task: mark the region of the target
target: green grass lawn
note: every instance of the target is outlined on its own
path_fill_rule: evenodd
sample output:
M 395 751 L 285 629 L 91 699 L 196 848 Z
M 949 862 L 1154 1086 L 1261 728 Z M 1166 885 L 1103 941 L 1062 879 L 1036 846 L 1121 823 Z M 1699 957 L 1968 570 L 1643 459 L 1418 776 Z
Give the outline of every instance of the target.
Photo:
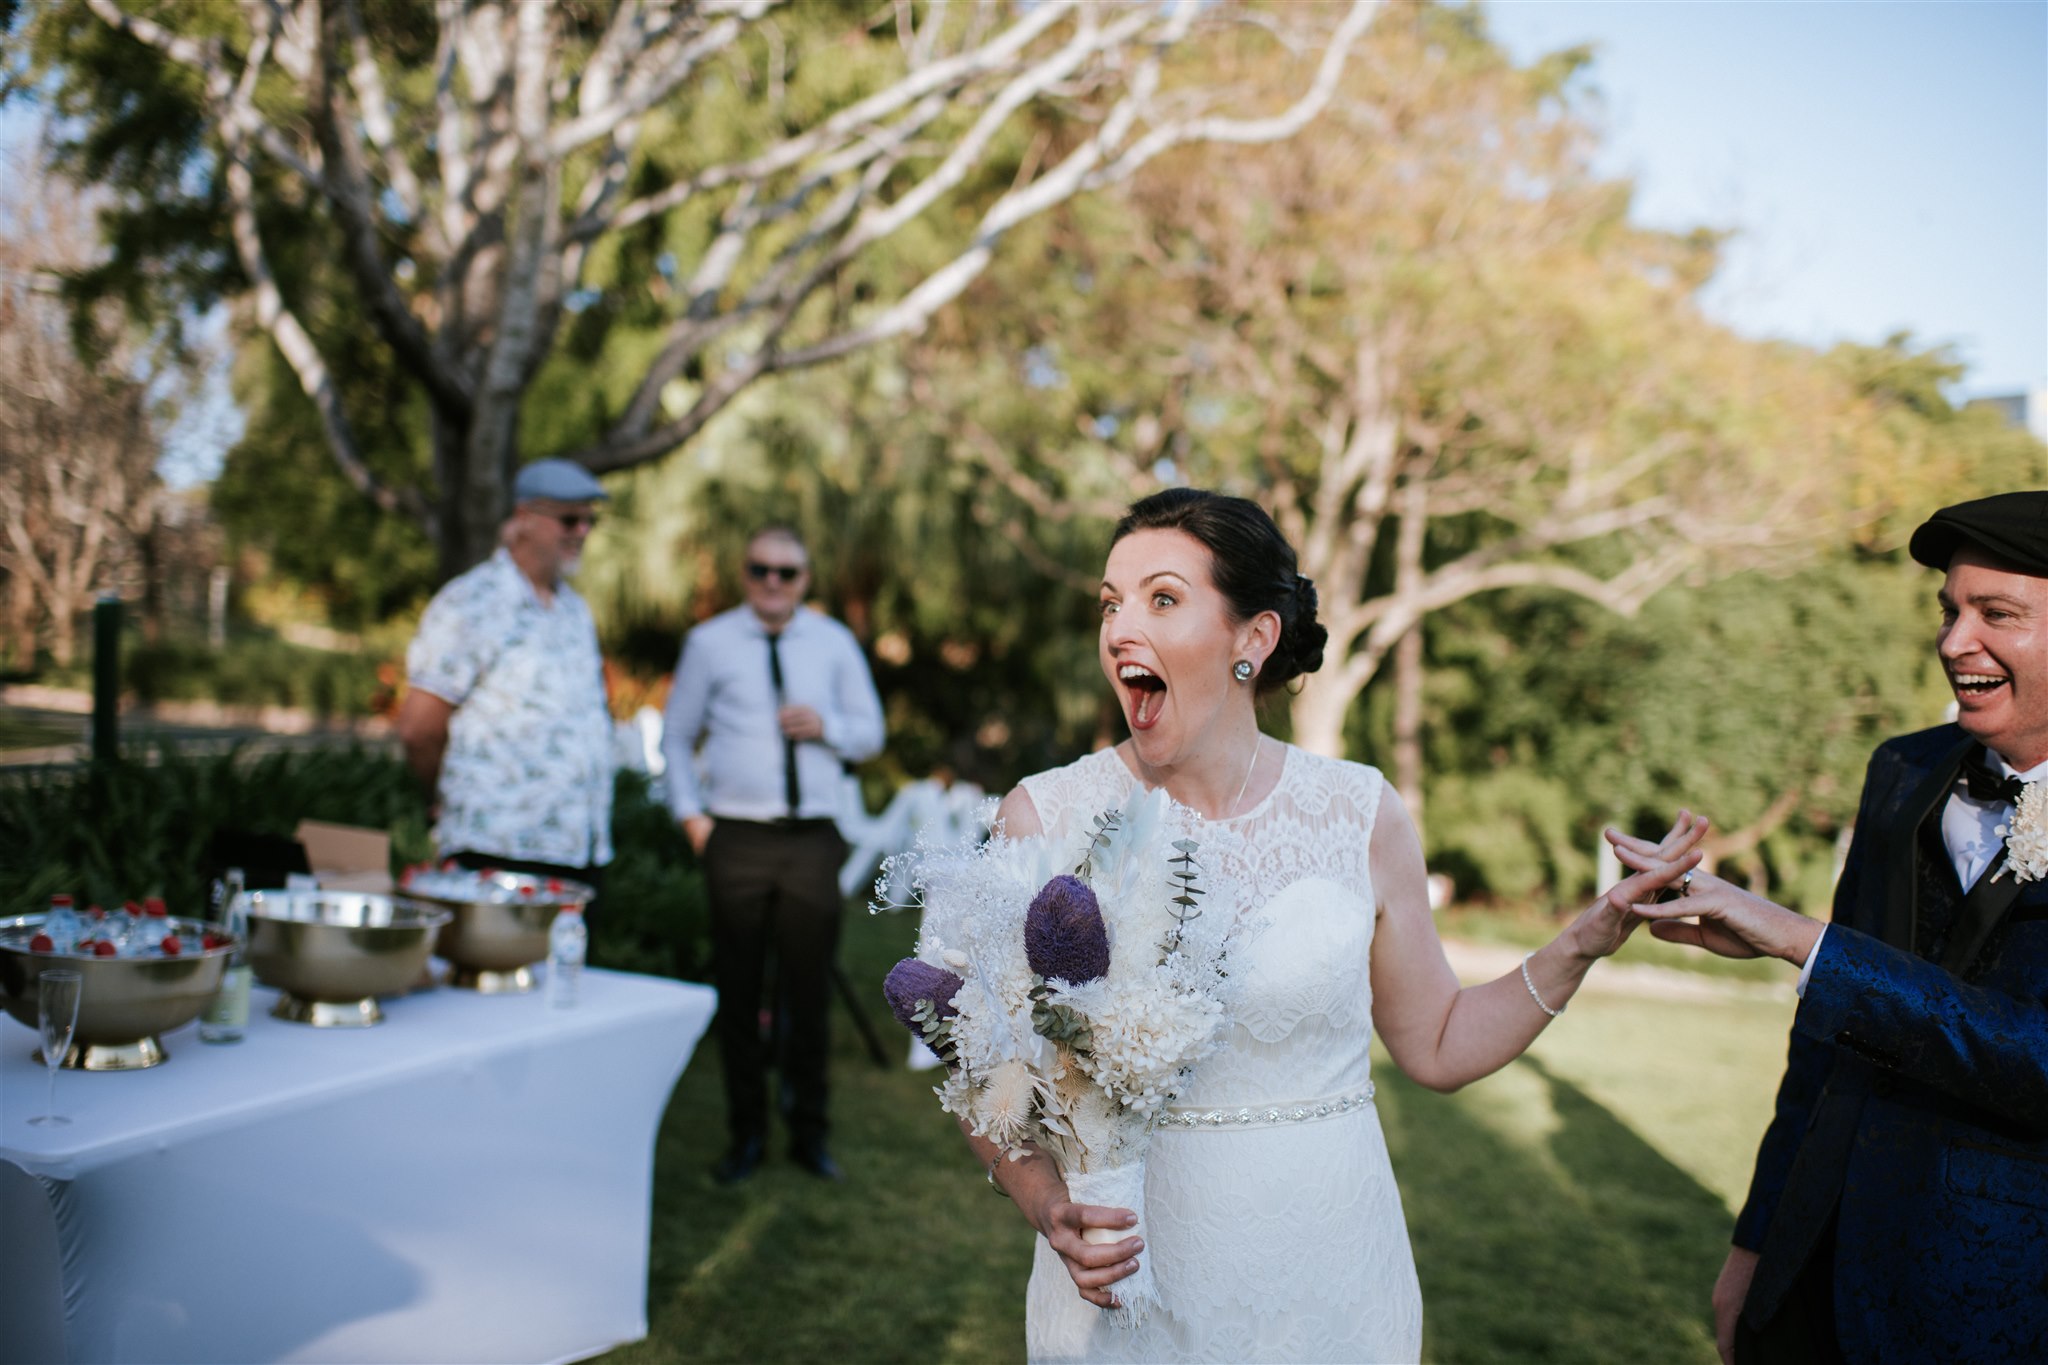
M 1707 1298 L 1779 1073 L 1792 1003 L 1749 999 L 1674 1003 L 1584 993 L 1523 1061 L 1453 1097 L 1412 1086 L 1382 1060 L 1380 1110 L 1401 1185 L 1424 1294 L 1428 1361 L 1713 1362 Z M 705 1174 L 724 1144 L 716 1060 L 707 1039 L 678 1085 L 658 1138 L 648 1339 L 605 1357 L 618 1365 L 695 1361 L 1010 1361 L 1023 1359 L 1022 1291 L 1030 1260 L 1030 1234 L 1010 1204 L 992 1193 L 930 1093 L 932 1078 L 902 1069 L 903 1046 L 879 1002 L 880 976 L 915 940 L 909 918 L 850 915 L 844 957 L 853 979 L 872 989 L 893 1068 L 875 1069 L 842 1015 L 836 1026 L 835 1149 L 850 1176 L 843 1186 L 820 1183 L 776 1156 L 749 1184 L 718 1189 Z

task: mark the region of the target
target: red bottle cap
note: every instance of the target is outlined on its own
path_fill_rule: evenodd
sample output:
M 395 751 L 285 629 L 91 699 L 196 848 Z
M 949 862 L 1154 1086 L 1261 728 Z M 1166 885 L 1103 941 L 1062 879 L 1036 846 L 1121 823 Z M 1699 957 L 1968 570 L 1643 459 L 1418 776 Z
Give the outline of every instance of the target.
M 74 904 L 74 899 L 70 894 L 62 893 L 55 893 L 50 898 L 51 908 L 71 908 Z
M 137 901 L 130 899 L 123 902 L 123 909 L 132 916 L 140 917 L 145 913 L 143 905 Z
M 162 897 L 152 896 L 145 899 L 143 903 L 145 913 L 150 916 L 157 917 L 167 916 L 167 904 Z
M 167 956 L 176 956 L 182 952 L 182 943 L 176 935 L 167 935 L 161 942 L 159 946 L 162 953 Z
M 30 941 L 30 949 L 34 952 L 54 952 L 54 940 L 46 934 L 38 933 Z
M 94 955 L 99 957 L 114 956 L 117 952 L 116 946 L 110 941 L 101 940 L 94 943 L 93 948 Z

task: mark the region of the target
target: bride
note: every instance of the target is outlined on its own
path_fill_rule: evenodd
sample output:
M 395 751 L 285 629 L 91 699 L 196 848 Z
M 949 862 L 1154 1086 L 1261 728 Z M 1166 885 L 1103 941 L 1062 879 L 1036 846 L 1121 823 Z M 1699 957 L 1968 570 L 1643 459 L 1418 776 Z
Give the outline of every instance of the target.
M 1000 805 L 999 820 L 1010 837 L 1081 838 L 1093 814 L 1120 804 L 1136 789 L 1162 787 L 1199 822 L 1204 854 L 1241 891 L 1228 968 L 1241 994 L 1225 1047 L 1198 1067 L 1162 1120 L 1147 1157 L 1147 1227 L 1107 1245 L 1083 1240 L 1088 1229 L 1132 1230 L 1130 1210 L 1071 1203 L 1056 1165 L 1041 1153 L 1006 1162 L 987 1140 L 968 1138 L 991 1179 L 1039 1233 L 1027 1301 L 1028 1352 L 1034 1361 L 1262 1360 L 1416 1361 L 1421 1349 L 1421 1301 L 1399 1197 L 1372 1097 L 1369 1050 L 1374 1028 L 1405 1075 L 1435 1090 L 1452 1091 L 1513 1061 L 1571 998 L 1594 960 L 1614 952 L 1637 924 L 1625 906 L 1652 898 L 1694 865 L 1706 823 L 1683 812 L 1660 846 L 1623 838 L 1649 867 L 1611 889 L 1517 971 L 1482 986 L 1460 988 L 1432 927 L 1419 837 L 1401 801 L 1374 768 L 1312 755 L 1259 733 L 1254 698 L 1319 667 L 1327 631 L 1316 622 L 1316 592 L 1270 518 L 1254 502 L 1177 488 L 1138 501 L 1115 528 L 1101 590 L 1100 662 L 1121 703 L 1131 737 L 1116 747 L 1026 779 Z M 1163 1304 L 1134 1329 L 1114 1327 L 1103 1312 L 1141 1255 L 1150 1257 Z

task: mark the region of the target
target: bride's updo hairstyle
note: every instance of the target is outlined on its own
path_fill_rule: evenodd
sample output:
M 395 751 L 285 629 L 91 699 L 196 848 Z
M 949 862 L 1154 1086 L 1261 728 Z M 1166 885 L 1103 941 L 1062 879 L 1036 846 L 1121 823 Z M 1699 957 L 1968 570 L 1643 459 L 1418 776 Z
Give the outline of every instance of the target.
M 1268 610 L 1277 614 L 1282 627 L 1278 643 L 1259 671 L 1255 685 L 1262 694 L 1321 667 L 1328 632 L 1317 620 L 1318 597 L 1313 581 L 1299 574 L 1297 556 L 1265 510 L 1251 500 L 1180 486 L 1157 493 L 1133 503 L 1113 531 L 1111 545 L 1135 531 L 1158 529 L 1183 531 L 1210 551 L 1212 578 L 1240 623 Z

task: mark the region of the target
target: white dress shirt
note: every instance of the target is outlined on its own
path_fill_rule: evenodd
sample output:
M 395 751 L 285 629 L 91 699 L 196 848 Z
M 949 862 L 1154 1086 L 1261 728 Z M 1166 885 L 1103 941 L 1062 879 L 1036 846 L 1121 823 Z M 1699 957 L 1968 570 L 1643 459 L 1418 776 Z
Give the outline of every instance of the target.
M 1942 813 L 1941 834 L 1961 886 L 1968 891 L 1991 865 L 2004 843 L 2005 830 L 2014 812 L 2013 804 L 2002 799 L 1980 800 L 1970 794 L 1966 778 L 1960 772 Z M 2048 777 L 2048 760 L 2023 772 L 2011 766 L 2000 754 L 1987 748 L 1986 754 L 1995 773 L 2030 783 Z M 1802 997 L 1826 931 L 1824 927 L 1804 963 L 1795 989 Z
M 687 634 L 664 715 L 663 747 L 669 805 L 679 820 L 707 813 L 717 818 L 770 822 L 790 815 L 785 786 L 785 747 L 777 716 L 779 704 L 808 705 L 822 717 L 824 738 L 797 744 L 799 818 L 831 818 L 839 812 L 845 764 L 863 761 L 882 750 L 885 718 L 868 666 L 853 634 L 844 625 L 810 608 L 799 608 L 777 640 L 785 694 L 778 700 L 772 680 L 767 629 L 751 608 L 742 605 L 701 623 Z

